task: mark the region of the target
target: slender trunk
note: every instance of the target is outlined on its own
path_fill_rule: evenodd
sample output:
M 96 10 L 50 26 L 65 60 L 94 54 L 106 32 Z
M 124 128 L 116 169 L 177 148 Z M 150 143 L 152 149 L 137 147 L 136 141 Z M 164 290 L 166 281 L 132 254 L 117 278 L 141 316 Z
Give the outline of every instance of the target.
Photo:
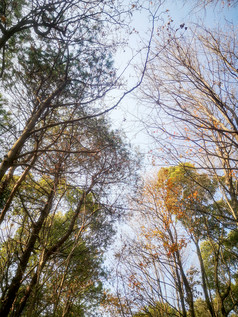
M 61 239 L 45 252 L 44 257 L 40 266 L 40 270 L 42 270 L 47 262 L 51 256 L 53 254 L 59 250 L 59 249 L 63 244 L 69 237 L 73 230 L 76 221 L 81 210 L 81 208 L 84 203 L 85 199 L 87 195 L 90 191 L 93 184 L 90 187 L 80 200 L 74 215 L 68 228 L 65 234 L 61 238 Z M 37 270 L 32 278 L 30 285 L 29 285 L 25 294 L 21 301 L 21 302 L 14 315 L 12 316 L 16 317 L 19 317 L 23 311 L 26 305 L 27 301 L 33 290 L 37 282 L 39 273 Z M 4 317 L 8 315 L 1 314 L 1 309 L 0 312 L 0 317 Z M 83 227 L 83 225 L 80 230 L 80 232 L 82 231 Z M 10 306 L 9 311 L 11 307 L 12 306 Z M 12 305 L 13 301 L 11 304 Z
M 189 307 L 190 316 L 193 317 L 195 317 L 194 302 L 192 289 L 191 288 L 188 281 L 183 269 L 180 257 L 179 252 L 175 252 L 177 253 L 176 255 L 178 263 L 179 268 L 181 273 L 182 280 L 186 291 L 187 296 L 187 300 Z
M 182 307 L 182 313 L 183 317 L 185 317 L 187 316 L 187 312 L 186 310 L 184 294 L 183 287 L 181 281 L 181 279 L 178 268 L 175 256 L 173 254 L 174 261 L 175 273 L 176 275 L 175 280 L 176 288 L 178 288 L 179 297 L 180 299 L 180 303 Z
M 0 317 L 7 317 L 11 309 L 13 303 L 17 295 L 17 293 L 21 285 L 21 281 L 25 272 L 30 257 L 35 245 L 38 236 L 44 222 L 52 206 L 53 200 L 55 193 L 54 187 L 50 193 L 47 201 L 44 208 L 41 212 L 41 214 L 37 222 L 33 226 L 33 230 L 29 240 L 19 262 L 15 275 L 9 287 L 5 298 L 2 298 L 2 306 L 0 310 Z
M 219 283 L 219 269 L 218 271 L 219 263 L 220 251 L 218 248 L 218 251 L 215 251 L 214 256 L 214 262 L 215 260 L 214 267 L 214 277 L 216 289 L 217 299 L 218 297 L 219 310 L 221 314 L 223 317 L 227 317 L 228 316 L 228 312 L 227 312 L 225 307 L 224 302 L 227 296 L 229 295 L 230 286 L 230 284 L 226 290 L 226 292 L 222 294 L 221 291 Z
M 203 261 L 199 245 L 197 240 L 194 240 L 195 245 L 197 250 L 197 253 L 200 265 L 202 280 L 202 286 L 204 293 L 206 303 L 212 317 L 214 317 L 216 316 L 214 308 L 210 299 L 207 287 L 206 279 L 206 275 Z
M 184 294 L 183 285 L 184 283 L 186 292 L 187 294 L 187 288 L 184 282 L 184 274 L 180 259 L 179 252 L 177 251 L 175 252 L 173 252 L 173 259 L 176 273 L 178 289 L 181 303 L 182 306 L 183 316 L 187 317 L 187 311 L 186 311 Z M 173 234 L 170 229 L 167 229 L 170 239 L 173 244 L 175 243 L 175 240 Z M 196 316 L 192 315 L 190 316 L 194 317 Z M 182 283 L 181 281 L 182 278 Z
M 0 185 L 0 197 L 1 205 L 0 207 L 3 207 L 4 203 L 6 197 L 4 196 L 9 196 L 6 194 L 8 194 L 7 192 L 8 186 L 11 181 L 12 180 L 15 168 L 15 167 L 12 166 L 9 170 L 9 171 L 5 178 Z
M 76 236 L 74 244 L 66 260 L 66 265 L 64 271 L 59 287 L 58 293 L 56 297 L 54 306 L 53 317 L 56 316 L 57 316 L 57 310 L 59 302 L 59 301 L 63 287 L 70 263 L 73 253 L 78 244 L 79 239 L 81 235 L 83 228 L 85 224 L 86 223 L 83 223 L 78 233 L 77 234 L 77 238 Z M 81 210 L 81 207 L 80 208 Z
M 21 184 L 25 179 L 35 162 L 37 158 L 37 155 L 35 155 L 32 160 L 30 164 L 24 171 L 14 186 L 3 208 L 0 215 L 0 224 L 3 222 L 5 215 L 10 206 L 12 201 L 15 196 L 15 194 Z
M 50 106 L 51 101 L 58 95 L 61 93 L 64 88 L 66 84 L 66 81 L 64 81 L 42 104 L 36 113 L 32 115 L 32 116 L 26 126 L 21 135 L 6 155 L 5 155 L 3 160 L 0 166 L 0 182 L 8 169 L 12 166 L 14 162 L 17 158 L 19 152 L 20 152 L 29 136 L 31 135 L 32 131 L 34 128 L 41 115 L 46 108 Z M 2 194 L 0 191 L 0 195 Z

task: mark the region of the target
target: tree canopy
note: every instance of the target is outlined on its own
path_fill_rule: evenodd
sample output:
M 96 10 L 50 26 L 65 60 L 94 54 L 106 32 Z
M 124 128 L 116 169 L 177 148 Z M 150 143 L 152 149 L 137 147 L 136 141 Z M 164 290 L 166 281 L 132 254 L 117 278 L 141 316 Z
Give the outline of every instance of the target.
M 237 25 L 226 19 L 220 24 L 209 26 L 203 18 L 206 10 L 235 10 L 238 1 L 192 1 L 191 14 L 203 14 L 196 24 L 183 21 L 178 24 L 171 16 L 166 2 L 91 0 L 87 1 L 69 0 L 2 0 L 0 4 L 0 258 L 0 316 L 82 316 L 225 317 L 238 315 L 238 233 L 237 229 L 238 209 L 237 149 L 238 145 L 237 87 L 238 71 Z M 141 124 L 153 142 L 151 152 L 153 169 L 138 181 L 139 153 L 136 157 L 124 140 L 122 132 L 114 129 L 107 116 L 111 109 L 115 109 L 123 98 L 138 87 L 137 96 L 141 104 L 145 104 Z M 138 82 L 113 103 L 106 97 L 123 84 L 113 61 L 122 28 L 126 28 L 129 34 L 137 34 L 143 38 L 139 31 L 127 28 L 135 10 L 146 12 L 151 28 L 146 44 L 140 51 L 145 57 L 144 65 L 135 65 L 140 71 Z M 112 272 L 105 267 L 105 256 L 118 226 L 118 219 L 125 214 L 129 233 L 116 238 Z M 112 289 L 105 279 L 115 277 Z

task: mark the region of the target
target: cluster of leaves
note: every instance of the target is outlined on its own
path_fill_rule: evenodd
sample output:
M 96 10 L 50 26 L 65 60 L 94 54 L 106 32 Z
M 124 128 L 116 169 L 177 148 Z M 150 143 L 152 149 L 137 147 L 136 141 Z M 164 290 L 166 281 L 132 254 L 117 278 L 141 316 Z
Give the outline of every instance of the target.
M 178 166 L 161 169 L 154 179 L 147 180 L 142 191 L 138 194 L 140 198 L 132 204 L 137 211 L 137 215 L 133 220 L 133 226 L 135 231 L 135 218 L 139 224 L 136 233 L 138 238 L 134 239 L 128 238 L 125 243 L 118 258 L 118 277 L 122 285 L 127 288 L 127 296 L 134 299 L 131 305 L 132 311 L 140 310 L 132 316 L 201 316 L 227 316 L 232 313 L 236 314 L 238 305 L 237 262 L 237 226 L 231 223 L 227 224 L 223 222 L 229 212 L 223 199 L 215 200 L 216 195 L 219 199 L 219 183 L 216 179 L 212 179 L 205 173 L 198 173 L 192 164 L 181 164 Z M 126 293 L 121 289 L 121 296 Z M 191 258 L 191 249 L 194 254 Z M 193 260 L 196 253 L 196 261 Z

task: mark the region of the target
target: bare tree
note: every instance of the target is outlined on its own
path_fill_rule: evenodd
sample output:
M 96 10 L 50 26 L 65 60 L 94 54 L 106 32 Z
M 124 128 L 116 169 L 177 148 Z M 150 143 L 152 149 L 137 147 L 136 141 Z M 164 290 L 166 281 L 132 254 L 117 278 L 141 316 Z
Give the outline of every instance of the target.
M 190 161 L 194 162 L 196 167 L 207 171 L 212 177 L 215 175 L 220 184 L 221 195 L 225 197 L 230 213 L 230 218 L 226 221 L 237 222 L 237 148 L 238 144 L 237 91 L 237 48 L 235 27 L 232 26 L 226 30 L 211 30 L 196 26 L 188 29 L 184 24 L 177 29 L 168 28 L 168 31 L 161 35 L 162 41 L 158 39 L 148 72 L 147 83 L 144 87 L 144 93 L 145 100 L 153 100 L 156 105 L 152 110 L 154 121 L 149 119 L 145 122 L 156 144 L 157 149 L 160 148 L 156 155 L 163 157 L 167 163 Z M 162 52 L 158 57 L 157 52 Z

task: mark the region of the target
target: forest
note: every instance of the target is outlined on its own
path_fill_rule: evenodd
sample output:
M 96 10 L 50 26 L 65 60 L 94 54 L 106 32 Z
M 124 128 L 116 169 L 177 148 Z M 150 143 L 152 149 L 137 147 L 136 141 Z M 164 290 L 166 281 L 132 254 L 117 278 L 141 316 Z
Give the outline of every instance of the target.
M 192 18 L 180 22 L 171 8 L 173 1 L 120 0 L 0 0 L 0 285 L 0 317 L 94 317 L 238 317 L 238 58 L 237 25 L 228 15 L 238 13 L 238 0 L 177 0 Z M 136 100 L 139 111 L 134 116 L 140 129 L 149 141 L 150 149 L 132 146 L 122 129 L 115 128 L 110 114 L 128 100 L 132 94 Z M 116 56 L 116 51 L 129 46 L 131 35 L 140 37 L 141 46 L 127 62 L 126 69 L 119 73 Z M 145 34 L 133 27 L 133 18 L 139 14 L 148 28 Z M 216 11 L 225 18 L 221 21 L 207 22 Z M 124 75 L 132 68 L 137 76 L 133 82 Z

